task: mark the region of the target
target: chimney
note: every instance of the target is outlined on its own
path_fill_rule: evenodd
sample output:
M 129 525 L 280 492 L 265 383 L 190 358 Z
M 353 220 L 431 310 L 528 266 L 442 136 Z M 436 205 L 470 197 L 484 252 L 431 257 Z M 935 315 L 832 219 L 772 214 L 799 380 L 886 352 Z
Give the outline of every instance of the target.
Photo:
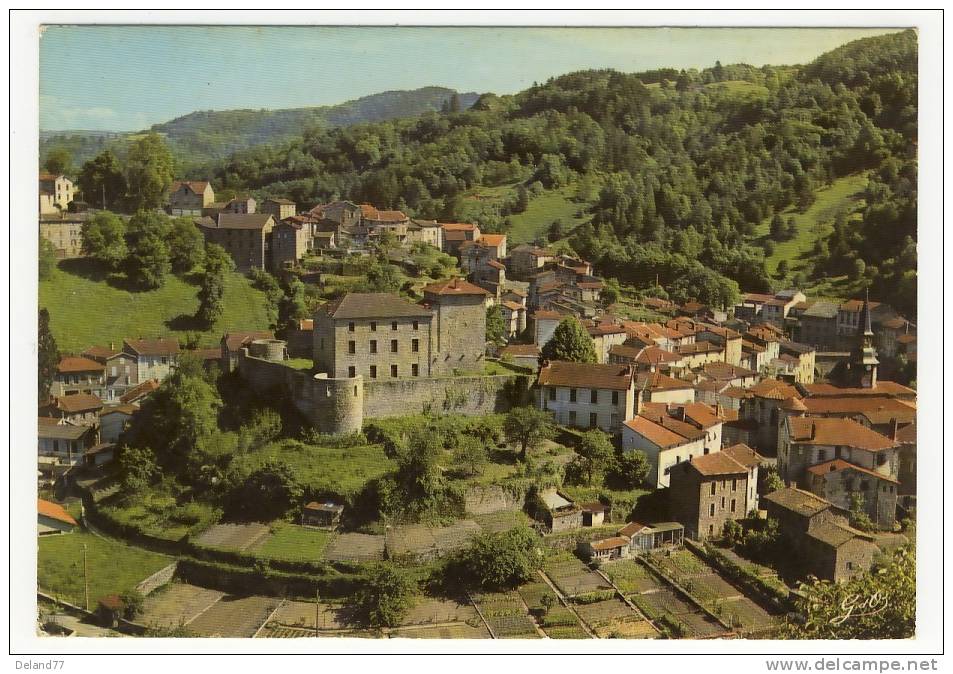
M 816 425 L 813 421 L 811 424 L 811 430 L 809 438 L 810 440 L 814 440 L 816 435 Z
M 892 418 L 890 422 L 891 426 L 891 439 L 896 442 L 898 434 L 899 426 L 897 418 Z
M 722 418 L 723 412 L 722 406 L 720 402 L 716 402 L 715 409 L 715 413 L 717 417 Z

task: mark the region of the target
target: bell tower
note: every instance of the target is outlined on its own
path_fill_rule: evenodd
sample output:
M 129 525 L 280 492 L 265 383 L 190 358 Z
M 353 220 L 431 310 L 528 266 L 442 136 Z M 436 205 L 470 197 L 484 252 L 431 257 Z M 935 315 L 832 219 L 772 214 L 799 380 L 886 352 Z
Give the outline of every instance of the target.
M 877 378 L 879 362 L 874 344 L 874 334 L 872 330 L 869 300 L 869 291 L 867 291 L 860 317 L 857 335 L 857 342 L 851 354 L 850 363 L 850 368 L 854 385 L 863 388 L 875 388 L 877 384 Z

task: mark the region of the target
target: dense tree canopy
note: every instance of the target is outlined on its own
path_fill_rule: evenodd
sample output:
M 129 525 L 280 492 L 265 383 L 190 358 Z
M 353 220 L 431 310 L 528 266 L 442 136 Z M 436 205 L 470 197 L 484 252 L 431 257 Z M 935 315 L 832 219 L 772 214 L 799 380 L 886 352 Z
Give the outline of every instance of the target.
M 153 209 L 161 206 L 172 184 L 174 173 L 174 160 L 166 144 L 158 134 L 153 132 L 146 135 L 131 145 L 126 158 L 126 178 L 128 185 L 129 196 L 136 208 L 145 209 Z
M 585 363 L 596 363 L 597 359 L 592 339 L 586 330 L 576 318 L 570 316 L 562 320 L 554 332 L 552 338 L 541 348 L 541 357 L 546 360 L 557 361 L 565 361 Z

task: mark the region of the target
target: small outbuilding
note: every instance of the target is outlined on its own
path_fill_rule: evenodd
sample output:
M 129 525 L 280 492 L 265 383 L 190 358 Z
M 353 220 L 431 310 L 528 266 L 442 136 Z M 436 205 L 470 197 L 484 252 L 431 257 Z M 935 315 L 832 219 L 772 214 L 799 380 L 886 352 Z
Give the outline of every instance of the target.
M 38 499 L 38 532 L 40 536 L 63 533 L 71 533 L 79 523 L 60 505 L 43 499 Z
M 334 527 L 339 523 L 344 510 L 344 506 L 329 502 L 320 503 L 316 502 L 311 502 L 303 507 L 302 511 L 301 522 L 303 526 L 324 527 Z

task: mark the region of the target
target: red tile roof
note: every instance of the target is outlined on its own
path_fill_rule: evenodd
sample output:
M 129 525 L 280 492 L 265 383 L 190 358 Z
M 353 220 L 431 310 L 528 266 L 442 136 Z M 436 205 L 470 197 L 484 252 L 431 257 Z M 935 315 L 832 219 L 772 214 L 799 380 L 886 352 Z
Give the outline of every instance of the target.
M 544 364 L 541 368 L 538 375 L 537 384 L 541 386 L 557 386 L 561 387 L 618 390 L 627 390 L 632 386 L 634 374 L 632 369 L 629 365 L 580 363 L 557 361 L 553 361 Z
M 55 399 L 57 409 L 69 414 L 97 410 L 103 408 L 103 403 L 100 398 L 94 395 L 83 393 L 76 394 L 59 397 Z
M 159 338 L 155 339 L 140 339 L 134 340 L 128 339 L 124 340 L 124 343 L 134 355 L 166 356 L 179 353 L 179 344 L 177 340 L 169 338 Z
M 632 419 L 624 422 L 625 426 L 637 433 L 653 444 L 662 449 L 678 446 L 698 438 L 689 438 L 654 421 L 640 414 Z
M 228 351 L 236 351 L 256 340 L 265 339 L 275 339 L 273 331 L 235 331 L 226 333 L 223 337 Z
M 477 228 L 476 225 L 468 223 L 440 223 L 440 227 L 446 232 L 457 231 L 473 231 Z
M 857 465 L 853 464 L 842 459 L 836 459 L 806 468 L 809 472 L 817 476 L 822 477 L 827 474 L 849 470 L 855 471 L 875 478 L 881 480 L 897 484 L 898 480 L 888 475 L 882 474 Z
M 84 357 L 66 356 L 61 359 L 57 367 L 58 373 L 91 372 L 89 371 L 104 372 L 104 364 Z
M 593 550 L 602 551 L 614 549 L 619 547 L 623 547 L 629 545 L 629 539 L 621 536 L 617 536 L 604 539 L 590 541 L 590 546 Z
M 878 380 L 876 387 L 871 388 L 849 387 L 842 387 L 827 383 L 804 384 L 803 388 L 807 391 L 809 397 L 820 397 L 824 396 L 831 397 L 870 396 L 899 397 L 915 397 L 917 391 L 891 381 Z
M 60 505 L 42 499 L 38 499 L 38 514 L 53 519 L 75 526 L 77 525 L 77 521 Z
M 489 296 L 490 294 L 484 289 L 458 277 L 452 279 L 441 281 L 424 286 L 423 291 L 426 294 L 463 296 L 468 295 Z
M 138 400 L 159 388 L 159 382 L 156 380 L 148 380 L 126 391 L 120 398 L 120 403 L 130 403 Z
M 694 468 L 702 475 L 706 477 L 725 475 L 747 474 L 748 470 L 747 466 L 740 463 L 730 455 L 723 452 L 710 453 L 710 454 L 693 457 L 689 464 Z
M 751 468 L 760 465 L 764 459 L 754 449 L 743 443 L 736 444 L 722 449 L 721 453 L 729 456 L 736 461 L 744 466 Z
M 788 419 L 792 444 L 843 446 L 874 452 L 895 447 L 897 443 L 851 419 L 831 418 L 792 417 Z
M 201 196 L 209 185 L 209 181 L 176 181 L 172 183 L 171 190 L 173 192 L 177 191 L 181 186 L 185 186 L 194 193 Z

